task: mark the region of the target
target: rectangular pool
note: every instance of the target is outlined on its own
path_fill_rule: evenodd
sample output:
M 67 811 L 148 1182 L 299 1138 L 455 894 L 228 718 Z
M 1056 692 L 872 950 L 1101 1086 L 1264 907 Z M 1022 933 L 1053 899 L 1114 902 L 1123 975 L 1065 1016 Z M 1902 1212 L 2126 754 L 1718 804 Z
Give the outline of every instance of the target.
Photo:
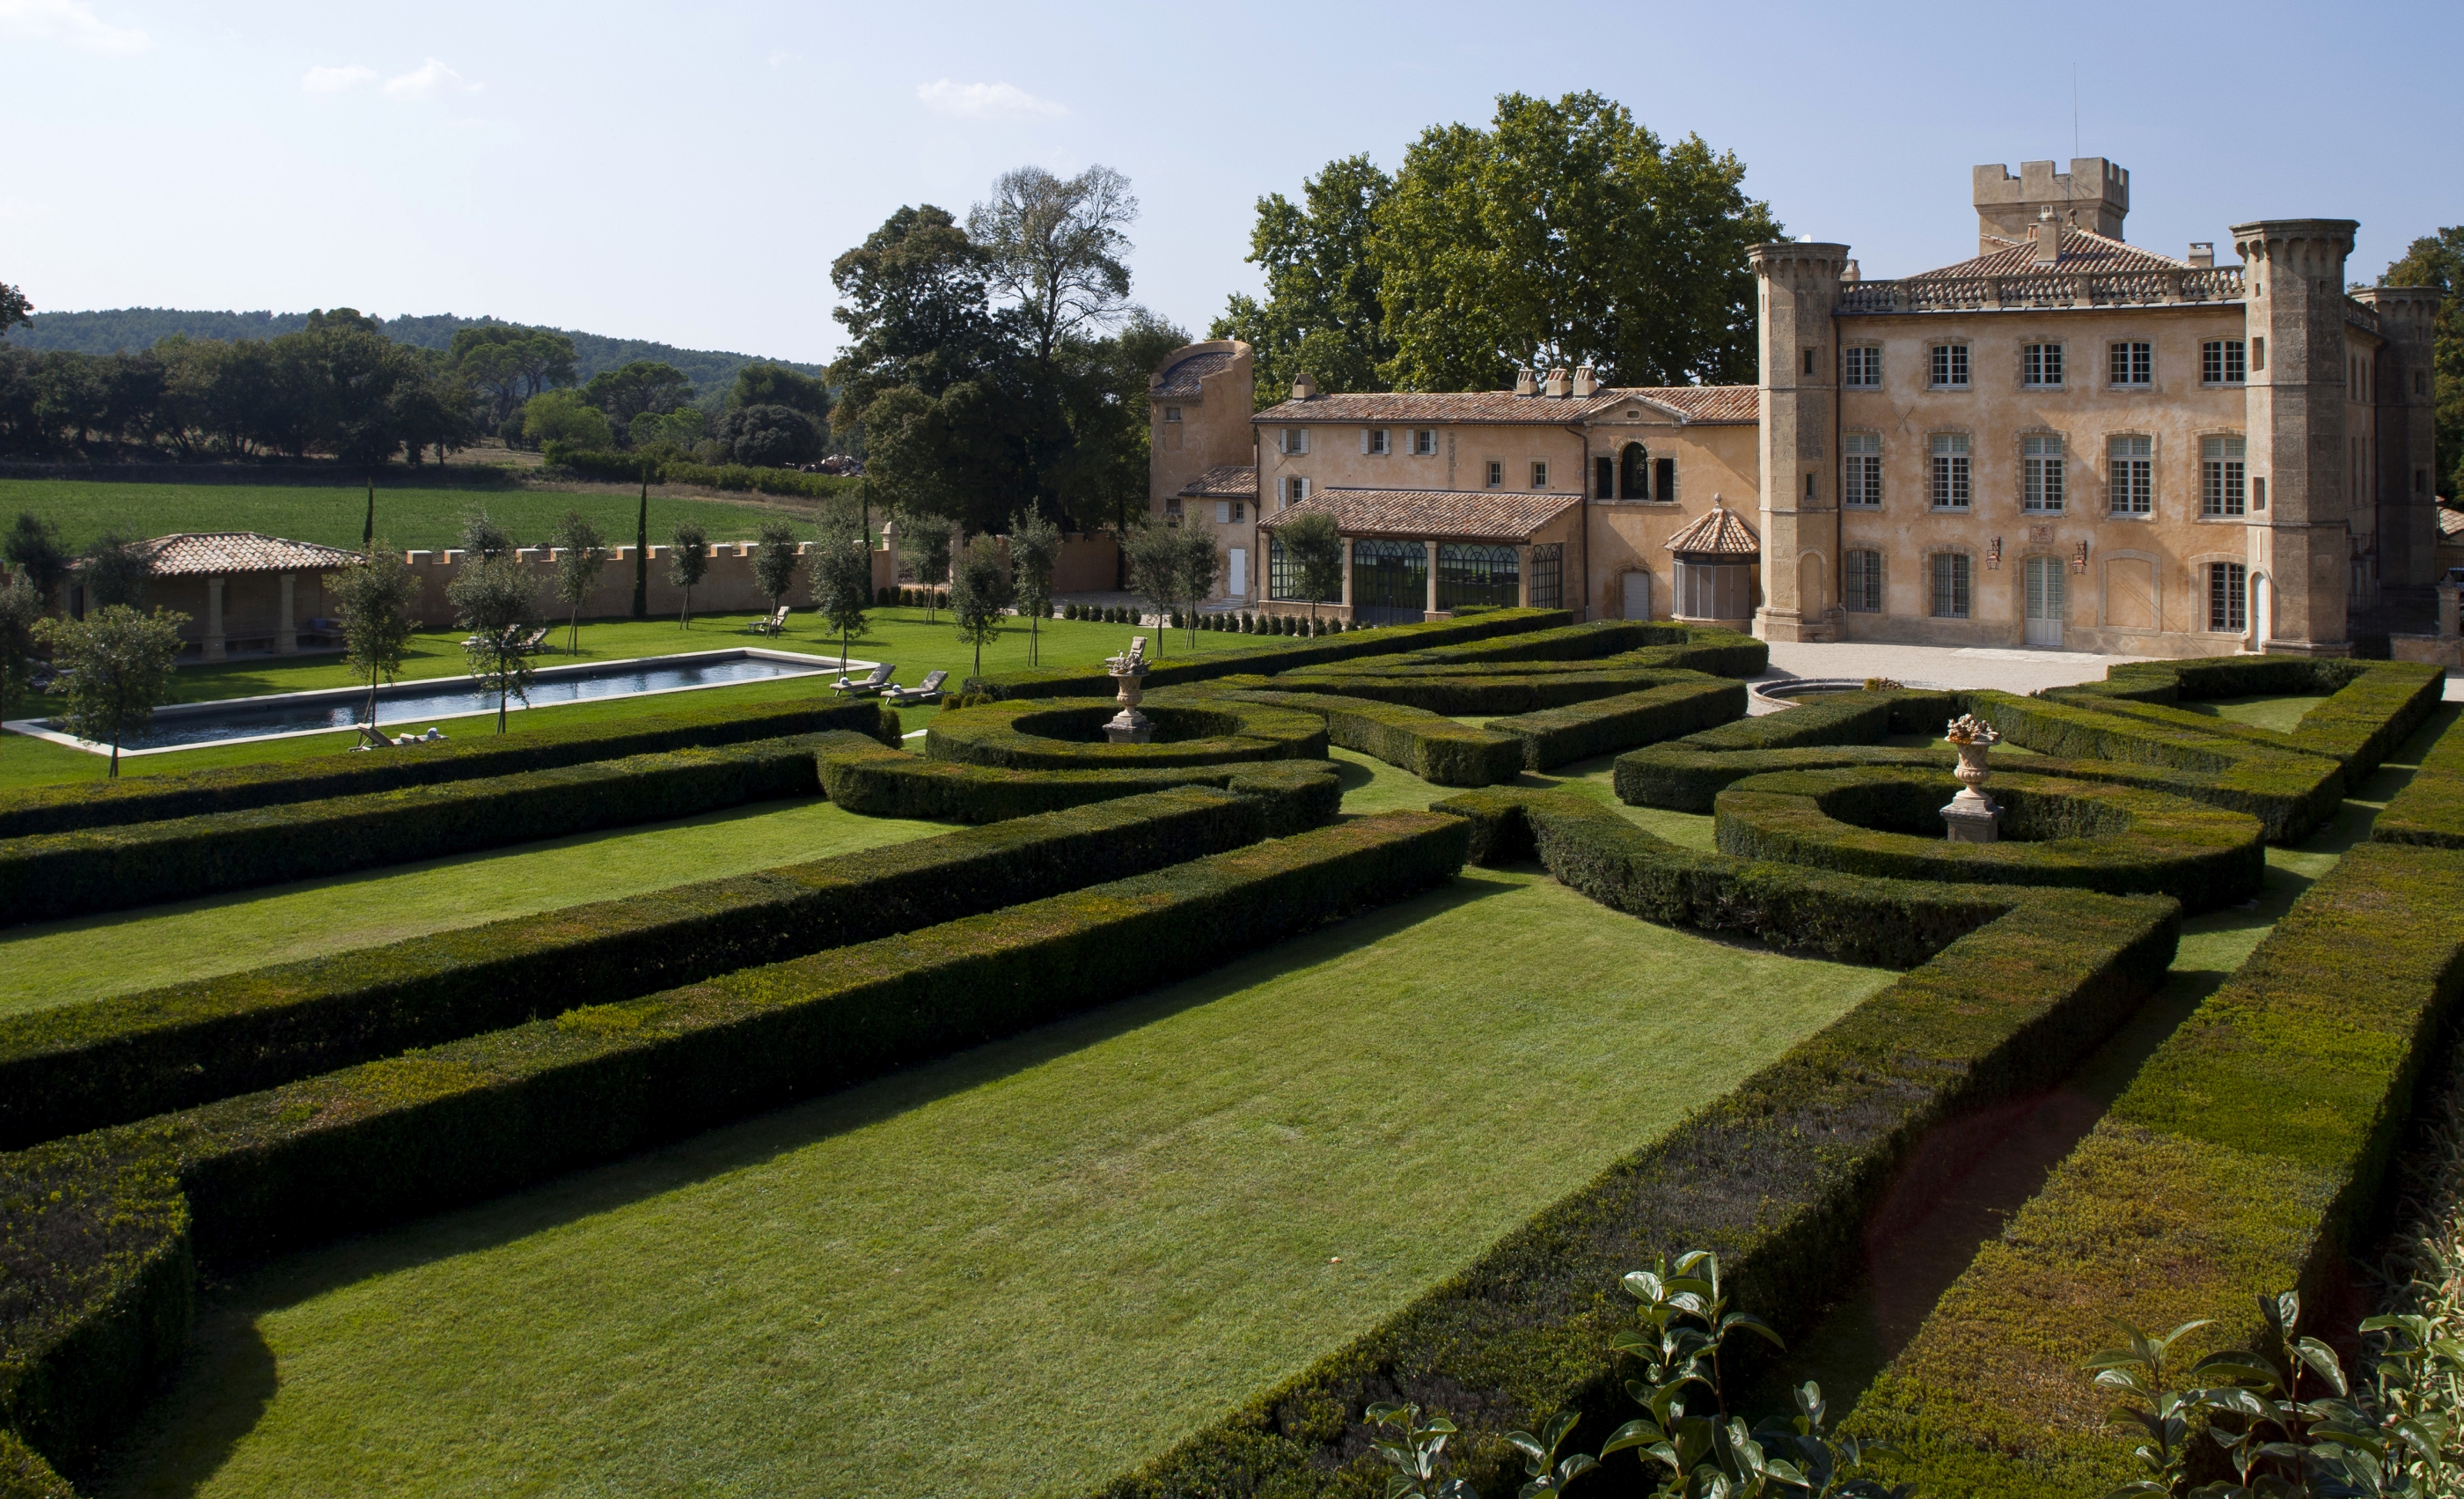
M 786 677 L 839 673 L 839 661 L 747 647 L 715 651 L 539 669 L 529 687 L 529 707 L 541 707 L 627 696 L 650 695 Z M 160 707 L 146 733 L 122 743 L 122 756 L 353 729 L 364 722 L 368 694 L 364 688 L 347 688 Z M 495 714 L 497 699 L 465 676 L 392 684 L 378 689 L 378 720 L 389 735 L 416 732 L 442 720 Z M 7 728 L 92 752 L 107 753 L 109 748 L 75 738 L 48 719 L 11 720 Z M 849 660 L 849 672 L 869 672 L 874 663 Z

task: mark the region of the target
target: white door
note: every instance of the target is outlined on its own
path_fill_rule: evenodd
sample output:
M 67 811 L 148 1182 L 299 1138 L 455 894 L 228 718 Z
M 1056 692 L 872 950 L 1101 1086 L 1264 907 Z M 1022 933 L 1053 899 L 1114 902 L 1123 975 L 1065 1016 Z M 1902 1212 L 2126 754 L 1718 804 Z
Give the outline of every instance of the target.
M 2067 613 L 2066 574 L 2061 559 L 2049 557 L 2031 557 L 2025 561 L 2025 583 L 2026 599 L 2025 644 L 2059 648 L 2062 644 L 2062 626 Z
M 1235 598 L 1245 598 L 1247 590 L 1246 568 L 1247 552 L 1245 548 L 1229 548 L 1229 562 L 1227 590 L 1228 596 Z
M 1648 621 L 1651 617 L 1651 576 L 1648 572 L 1630 571 L 1622 574 L 1622 618 L 1631 621 Z

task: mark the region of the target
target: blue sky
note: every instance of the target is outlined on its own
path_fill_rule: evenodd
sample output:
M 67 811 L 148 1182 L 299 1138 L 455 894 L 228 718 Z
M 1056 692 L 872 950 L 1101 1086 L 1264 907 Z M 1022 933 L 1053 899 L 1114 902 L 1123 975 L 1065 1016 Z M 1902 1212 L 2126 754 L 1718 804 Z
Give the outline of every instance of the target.
M 1850 241 L 1868 277 L 1919 270 L 1973 253 L 1970 165 L 2072 156 L 2075 69 L 2080 154 L 2110 156 L 2134 174 L 2128 238 L 2173 254 L 2244 217 L 2318 214 L 2362 221 L 2354 276 L 2374 276 L 2415 233 L 2464 221 L 2464 163 L 2450 98 L 2464 6 L 2072 4 L 2060 7 L 1332 5 L 602 4 L 163 4 L 156 0 L 0 0 L 1 275 L 47 310 L 143 305 L 479 314 L 812 361 L 838 347 L 827 264 L 903 203 L 932 201 L 962 213 L 1001 169 L 1031 162 L 1067 173 L 1097 161 L 1128 173 L 1143 205 L 1133 262 L 1139 298 L 1196 331 L 1257 274 L 1243 260 L 1255 200 L 1356 150 L 1392 168 L 1426 125 L 1488 118 L 1494 95 L 1595 89 L 1622 100 L 1657 132 L 1736 151 L 1791 233 Z

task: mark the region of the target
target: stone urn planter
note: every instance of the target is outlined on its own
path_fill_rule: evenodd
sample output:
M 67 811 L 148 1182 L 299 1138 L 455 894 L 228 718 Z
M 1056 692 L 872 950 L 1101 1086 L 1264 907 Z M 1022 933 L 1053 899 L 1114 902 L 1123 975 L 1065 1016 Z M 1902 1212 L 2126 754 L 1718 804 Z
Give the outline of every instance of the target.
M 1142 697 L 1142 681 L 1151 665 L 1144 656 L 1145 636 L 1134 637 L 1129 652 L 1107 659 L 1108 672 L 1118 683 L 1116 697 L 1121 711 L 1102 727 L 1108 740 L 1112 743 L 1149 743 L 1154 738 L 1155 724 L 1137 710 Z
M 1955 749 L 1960 762 L 1952 772 L 1963 787 L 1942 810 L 1949 841 L 1991 843 L 1998 841 L 1998 820 L 2001 810 L 1981 789 L 1989 778 L 1988 750 L 2002 738 L 1992 727 L 1969 715 L 1948 723 L 1945 739 Z

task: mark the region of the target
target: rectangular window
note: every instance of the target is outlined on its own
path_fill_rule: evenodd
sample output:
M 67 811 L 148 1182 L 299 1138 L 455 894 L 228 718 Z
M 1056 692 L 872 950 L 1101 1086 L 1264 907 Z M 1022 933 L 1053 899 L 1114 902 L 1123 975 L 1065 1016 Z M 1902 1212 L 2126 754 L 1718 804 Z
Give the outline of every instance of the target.
M 2035 387 L 2059 386 L 2063 382 L 2063 346 L 2056 343 L 2035 343 L 2023 346 L 2023 386 Z
M 2109 446 L 2109 490 L 2111 513 L 2117 516 L 2146 516 L 2152 513 L 2152 438 L 2145 435 L 2123 435 L 2111 438 Z
M 1389 452 L 1389 433 L 1387 430 L 1377 429 L 1365 429 L 1362 434 L 1362 453 L 1373 455 L 1386 455 Z
M 1245 501 L 1237 499 L 1230 502 L 1230 522 L 1235 523 L 1243 523 L 1245 519 Z
M 1177 407 L 1166 407 L 1163 413 L 1163 420 L 1168 423 L 1177 423 L 1182 420 L 1181 409 Z
M 1485 479 L 1487 487 L 1493 488 L 1502 487 L 1503 481 L 1503 462 L 1496 460 L 1489 460 L 1485 466 Z
M 1882 598 L 1882 554 L 1877 550 L 1851 549 L 1844 554 L 1844 607 L 1853 612 L 1881 612 Z
M 1415 430 L 1412 439 L 1412 454 L 1421 456 L 1434 455 L 1437 450 L 1437 432 L 1433 430 Z
M 1558 608 L 1563 605 L 1563 543 L 1533 544 L 1529 552 L 1529 606 L 1536 608 Z
M 1969 617 L 1970 600 L 1969 557 L 1956 553 L 1938 553 L 1929 558 L 1929 609 L 1932 616 L 1938 618 L 1964 619 Z
M 1548 464 L 1544 461 L 1533 461 L 1530 465 L 1530 488 L 1534 490 L 1545 490 L 1548 486 Z
M 1933 346 L 1931 352 L 1931 386 L 1936 388 L 1967 388 L 1969 384 L 1969 350 L 1967 344 L 1944 344 Z
M 2211 518 L 2239 517 L 2245 513 L 2246 466 L 2244 438 L 2237 437 L 2205 437 L 2201 443 L 2201 516 Z
M 1306 454 L 1308 451 L 1308 430 L 1304 428 L 1285 428 L 1280 430 L 1278 446 L 1281 452 L 1287 454 Z
M 2110 345 L 2110 384 L 2116 386 L 2142 387 L 2152 385 L 2152 344 L 2145 342 L 2120 342 Z
M 2247 575 L 2245 564 L 2231 562 L 2208 563 L 2210 629 L 2218 632 L 2240 633 L 2247 629 Z
M 2201 346 L 2201 380 L 2204 385 L 2238 385 L 2246 382 L 2246 346 L 2243 341 L 2235 340 L 2205 341 Z
M 2264 337 L 2256 337 L 2250 342 L 2251 369 L 2263 372 L 2266 367 L 2266 346 Z
M 1167 496 L 1164 501 L 1164 512 L 1168 523 L 1177 524 L 1183 515 L 1183 502 L 1179 496 Z
M 1595 498 L 1615 499 L 1616 465 L 1614 458 L 1606 455 L 1599 455 L 1595 458 Z
M 1931 474 L 1932 503 L 1935 509 L 1965 510 L 1969 507 L 1970 498 L 1969 437 L 1965 434 L 1938 434 L 1931 439 Z
M 1674 503 L 1678 497 L 1678 466 L 1674 458 L 1660 458 L 1653 463 L 1653 487 L 1648 496 L 1663 503 Z
M 1802 373 L 1806 376 L 1814 376 L 1816 372 L 1818 349 L 1809 347 L 1802 351 Z
M 1881 350 L 1878 347 L 1853 347 L 1843 351 L 1842 384 L 1846 386 L 1870 388 L 1881 386 Z
M 1866 508 L 1879 507 L 1881 502 L 1881 439 L 1879 433 L 1846 433 L 1842 439 L 1843 459 L 1841 486 L 1842 505 Z
M 2065 467 L 2063 438 L 2052 435 L 2025 437 L 2023 444 L 2023 509 L 2032 512 L 2058 513 L 2064 509 L 2065 490 Z
M 1215 503 L 1215 519 L 1218 524 L 1228 524 L 1232 518 L 1231 510 L 1231 502 L 1220 500 Z
M 1308 496 L 1309 480 L 1304 477 L 1287 477 L 1283 482 L 1283 503 L 1287 506 L 1303 502 Z

